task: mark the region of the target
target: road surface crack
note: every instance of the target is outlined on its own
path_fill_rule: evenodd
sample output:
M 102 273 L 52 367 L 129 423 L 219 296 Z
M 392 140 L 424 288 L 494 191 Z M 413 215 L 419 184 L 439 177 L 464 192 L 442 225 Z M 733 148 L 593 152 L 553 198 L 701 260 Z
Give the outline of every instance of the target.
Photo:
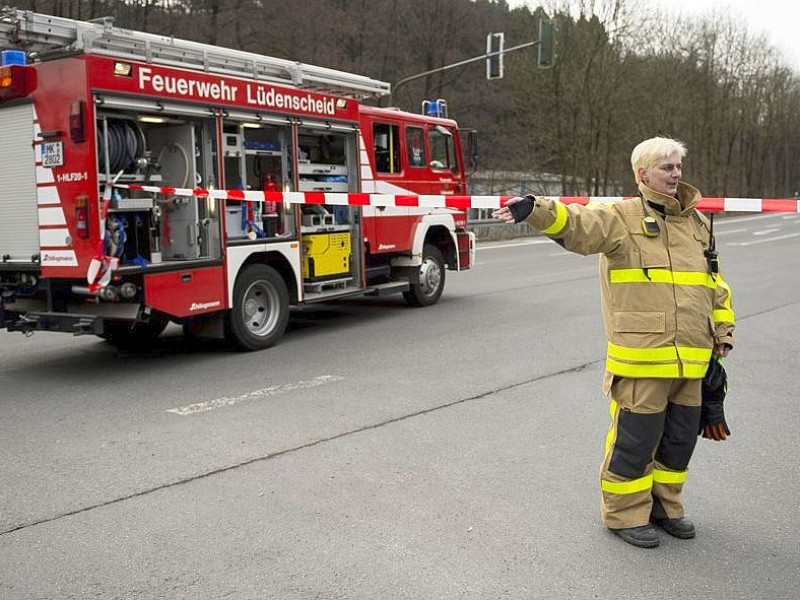
M 279 458 L 365 432 L 375 430 L 412 419 L 448 409 L 463 404 L 479 400 L 510 390 L 533 383 L 562 375 L 580 372 L 603 361 L 593 361 L 588 363 L 549 373 L 470 396 L 375 423 L 355 428 L 333 435 L 257 457 L 170 482 L 137 492 L 61 513 L 56 515 L 17 525 L 0 532 L 0 537 L 26 529 L 113 505 L 175 487 L 187 484 L 255 464 Z

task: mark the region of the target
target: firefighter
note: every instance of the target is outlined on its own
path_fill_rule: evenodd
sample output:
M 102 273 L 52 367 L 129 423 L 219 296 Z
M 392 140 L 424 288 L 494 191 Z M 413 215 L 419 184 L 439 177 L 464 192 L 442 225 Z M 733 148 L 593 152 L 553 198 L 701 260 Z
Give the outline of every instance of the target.
M 507 223 L 526 222 L 574 253 L 600 255 L 601 302 L 607 345 L 603 392 L 610 397 L 611 426 L 606 437 L 605 455 L 601 470 L 602 512 L 604 524 L 625 541 L 639 547 L 655 547 L 660 543 L 654 524 L 676 538 L 686 539 L 695 537 L 694 524 L 685 517 L 681 496 L 701 420 L 701 384 L 712 356 L 725 357 L 733 346 L 734 314 L 731 304 L 731 291 L 720 273 L 710 220 L 695 208 L 701 197 L 699 190 L 681 180 L 683 158 L 687 152 L 683 142 L 658 136 L 641 142 L 633 149 L 631 161 L 639 196 L 611 204 L 589 207 L 530 196 L 512 198 L 492 216 Z

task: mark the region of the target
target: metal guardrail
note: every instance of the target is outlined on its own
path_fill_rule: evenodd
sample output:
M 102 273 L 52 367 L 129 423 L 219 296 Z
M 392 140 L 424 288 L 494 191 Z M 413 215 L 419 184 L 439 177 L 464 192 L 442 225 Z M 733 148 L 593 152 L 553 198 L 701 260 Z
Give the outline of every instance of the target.
M 541 235 L 539 232 L 526 223 L 519 223 L 512 226 L 495 219 L 470 219 L 467 223 L 467 229 L 475 234 L 477 241 L 488 241 L 512 239 L 522 237 L 529 237 Z

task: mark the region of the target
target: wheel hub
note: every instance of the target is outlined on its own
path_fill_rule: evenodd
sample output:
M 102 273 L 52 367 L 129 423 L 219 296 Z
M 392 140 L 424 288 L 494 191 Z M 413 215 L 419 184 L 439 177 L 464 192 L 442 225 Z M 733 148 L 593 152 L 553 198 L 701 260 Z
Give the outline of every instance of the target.
M 276 320 L 275 312 L 272 308 L 277 302 L 277 298 L 270 288 L 256 281 L 246 292 L 242 308 L 244 318 L 243 319 L 251 333 L 255 335 L 264 335 L 273 327 Z
M 430 295 L 436 291 L 441 282 L 441 271 L 437 263 L 427 258 L 420 267 L 420 288 L 425 295 Z
M 244 314 L 248 320 L 252 318 L 256 313 L 258 308 L 258 304 L 256 300 L 252 298 L 248 298 L 245 302 L 244 307 Z

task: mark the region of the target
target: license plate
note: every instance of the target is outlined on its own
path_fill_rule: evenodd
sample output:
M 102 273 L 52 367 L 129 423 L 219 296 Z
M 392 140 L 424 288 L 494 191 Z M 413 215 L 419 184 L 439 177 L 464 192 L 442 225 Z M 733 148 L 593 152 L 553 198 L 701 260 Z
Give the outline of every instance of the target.
M 61 141 L 56 141 L 54 142 L 46 142 L 42 143 L 42 166 L 46 168 L 52 168 L 64 165 L 63 142 Z

